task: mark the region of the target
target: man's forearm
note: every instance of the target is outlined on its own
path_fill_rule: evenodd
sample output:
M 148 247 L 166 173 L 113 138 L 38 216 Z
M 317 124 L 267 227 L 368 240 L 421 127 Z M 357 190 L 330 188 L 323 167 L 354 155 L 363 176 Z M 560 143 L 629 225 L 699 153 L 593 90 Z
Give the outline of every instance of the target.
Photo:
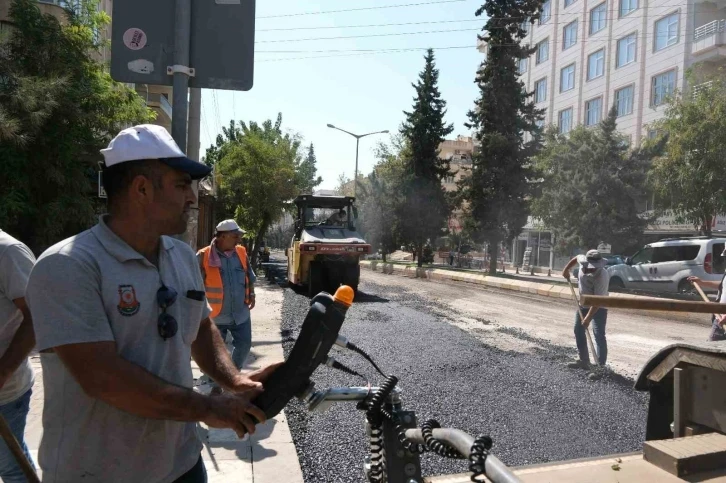
M 594 306 L 589 308 L 588 312 L 585 316 L 585 320 L 589 321 L 593 318 L 595 314 L 599 309 L 599 307 L 594 307 Z
M 570 271 L 577 261 L 576 257 L 573 257 L 567 264 L 562 271 L 565 272 Z
M 699 286 L 707 288 L 710 288 L 718 290 L 720 288 L 721 282 L 722 281 L 712 281 L 702 280 L 699 284 Z
M 197 337 L 192 346 L 192 356 L 202 371 L 210 377 L 221 386 L 228 389 L 234 385 L 235 379 L 240 373 L 234 364 L 221 336 L 218 329 L 210 319 L 206 319 L 201 322 Z
M 35 337 L 30 313 L 27 308 L 23 311 L 23 319 L 8 348 L 4 354 L 0 359 L 0 381 L 6 381 L 18 368 L 26 359 L 35 345 Z
M 195 392 L 191 389 L 174 385 L 149 372 L 143 368 L 123 358 L 114 352 L 106 351 L 99 357 L 98 352 L 80 356 L 88 344 L 74 344 L 55 348 L 55 351 L 87 394 L 121 410 L 140 417 L 181 421 L 200 421 L 209 416 L 211 409 L 211 402 L 209 397 Z

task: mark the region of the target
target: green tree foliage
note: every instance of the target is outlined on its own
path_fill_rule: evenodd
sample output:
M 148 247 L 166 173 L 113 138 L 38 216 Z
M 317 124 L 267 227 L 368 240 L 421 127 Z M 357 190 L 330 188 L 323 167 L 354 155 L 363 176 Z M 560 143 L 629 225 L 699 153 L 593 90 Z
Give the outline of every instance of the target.
M 608 116 L 594 129 L 578 126 L 566 136 L 558 134 L 555 128 L 550 128 L 545 135 L 545 146 L 536 159 L 538 169 L 543 175 L 540 195 L 533 203 L 533 215 L 543 220 L 545 225 L 554 230 L 558 239 L 558 249 L 567 253 L 573 248 L 580 247 L 594 248 L 601 242 L 610 243 L 616 252 L 635 246 L 641 242 L 643 231 L 649 220 L 640 213 L 648 171 L 657 145 L 629 151 L 625 138 L 616 131 L 617 110 L 614 106 Z
M 0 196 L 0 227 L 25 241 L 36 253 L 62 238 L 75 234 L 93 224 L 95 215 L 101 208 L 96 189 L 96 174 L 101 156 L 99 152 L 119 130 L 129 125 L 153 120 L 153 114 L 134 91 L 111 79 L 104 65 L 93 59 L 102 45 L 96 34 L 110 21 L 106 14 L 97 10 L 97 0 L 80 0 L 68 14 L 68 23 L 63 25 L 54 17 L 41 14 L 34 0 L 13 0 L 9 10 L 13 28 L 0 42 L 0 184 L 4 187 Z
M 365 239 L 376 249 L 380 249 L 385 262 L 387 254 L 396 250 L 401 244 L 401 228 L 398 214 L 404 198 L 402 186 L 407 163 L 402 154 L 405 150 L 402 137 L 398 136 L 393 138 L 391 145 L 379 143 L 374 154 L 378 161 L 373 170 L 367 177 L 358 184 L 360 213 L 359 228 Z
M 470 123 L 466 126 L 475 130 L 475 138 L 480 146 L 473 158 L 472 173 L 459 185 L 462 196 L 469 204 L 465 206 L 466 222 L 470 231 L 488 242 L 490 258 L 496 261 L 500 242 L 511 240 L 519 234 L 527 219 L 534 175 L 528 160 L 538 149 L 539 131 L 536 124 L 542 113 L 535 107 L 517 73 L 517 64 L 520 59 L 529 58 L 535 49 L 520 45 L 527 32 L 522 29 L 523 19 L 538 19 L 542 0 L 488 0 L 476 12 L 477 17 L 484 14 L 488 17 L 481 40 L 487 44 L 487 55 L 477 72 L 476 81 L 480 91 L 473 110 L 468 113 Z M 496 273 L 496 264 L 491 263 L 490 273 Z M 524 142 L 524 134 L 529 134 L 530 141 Z
M 299 163 L 296 167 L 297 180 L 296 181 L 297 186 L 301 193 L 312 193 L 316 187 L 322 183 L 322 177 L 317 176 L 316 159 L 313 143 L 310 143 L 307 154 Z
M 449 161 L 439 158 L 439 146 L 453 130 L 453 125 L 444 123 L 446 101 L 442 99 L 438 87 L 439 72 L 435 65 L 433 50 L 429 49 L 425 56 L 425 65 L 419 76 L 417 83 L 413 84 L 416 92 L 412 112 L 404 112 L 406 118 L 401 128 L 401 133 L 408 149 L 404 151 L 406 165 L 404 177 L 401 184 L 404 199 L 398 208 L 398 224 L 401 230 L 402 241 L 409 243 L 416 248 L 418 256 L 418 266 L 422 265 L 423 248 L 428 240 L 433 240 L 441 236 L 450 212 L 450 208 L 441 181 L 449 172 Z
M 321 181 L 316 176 L 314 151 L 308 148 L 308 156 L 303 158 L 301 154 L 301 141 L 297 135 L 281 132 L 282 116 L 278 115 L 276 121 L 267 120 L 260 125 L 256 123 L 231 122 L 229 128 L 224 130 L 224 136 L 219 136 L 216 145 L 208 149 L 206 159 L 215 161 L 215 174 L 219 191 L 217 210 L 219 218 L 234 218 L 247 233 L 248 237 L 254 241 L 251 248 L 253 263 L 257 261 L 257 251 L 263 240 L 268 229 L 290 206 L 291 201 L 301 192 L 310 191 Z
M 695 93 L 671 97 L 667 104 L 664 117 L 651 127 L 664 134 L 666 139 L 664 155 L 655 161 L 651 172 L 650 181 L 662 211 L 669 209 L 673 211 L 680 222 L 690 222 L 701 229 L 704 234 L 710 236 L 713 229 L 712 220 L 714 216 L 726 213 L 726 171 L 724 164 L 726 157 L 726 85 L 723 81 L 724 71 L 717 75 L 698 78 L 694 73 L 689 76 L 691 86 L 705 80 L 710 82 L 700 85 Z

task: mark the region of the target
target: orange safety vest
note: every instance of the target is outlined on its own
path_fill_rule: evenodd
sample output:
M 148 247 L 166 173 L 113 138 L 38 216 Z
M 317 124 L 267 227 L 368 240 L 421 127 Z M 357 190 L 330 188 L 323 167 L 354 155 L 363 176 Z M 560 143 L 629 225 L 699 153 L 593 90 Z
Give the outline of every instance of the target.
M 218 316 L 222 310 L 224 293 L 222 280 L 219 267 L 213 267 L 209 265 L 210 252 L 211 246 L 207 246 L 199 251 L 203 256 L 203 266 L 205 277 L 204 282 L 207 300 L 212 309 L 211 318 Z M 238 244 L 235 248 L 245 274 L 245 304 L 250 304 L 250 287 L 248 271 L 248 261 L 246 249 Z

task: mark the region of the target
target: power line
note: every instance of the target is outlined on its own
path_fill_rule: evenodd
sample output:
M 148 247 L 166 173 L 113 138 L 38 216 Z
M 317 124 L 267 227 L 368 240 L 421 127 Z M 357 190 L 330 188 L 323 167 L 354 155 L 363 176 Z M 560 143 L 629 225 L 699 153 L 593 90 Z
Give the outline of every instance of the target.
M 468 0 L 438 0 L 434 1 L 416 3 L 402 4 L 386 5 L 378 6 L 336 10 L 320 11 L 295 13 L 291 14 L 284 14 L 264 16 L 258 16 L 257 19 L 279 18 L 326 14 L 331 13 L 343 13 L 361 11 L 397 8 L 421 6 L 437 4 L 456 3 L 467 1 Z
M 391 53 L 422 51 L 426 50 L 430 47 L 419 47 L 417 48 L 383 49 L 357 50 L 333 50 L 311 51 L 276 51 L 280 53 L 284 52 L 291 53 L 336 53 L 340 55 L 307 56 L 301 57 L 275 58 L 256 60 L 256 62 L 272 62 L 293 60 L 312 59 L 324 58 L 345 57 Z M 473 49 L 477 46 L 471 45 L 464 46 L 449 46 L 432 48 L 433 51 L 460 49 Z
M 477 46 L 467 45 L 465 46 L 450 46 L 434 48 L 432 47 L 411 47 L 402 48 L 380 49 L 342 49 L 320 50 L 287 50 L 265 51 L 258 51 L 255 53 L 337 53 L 360 52 L 380 52 L 397 51 L 408 50 L 412 51 L 417 50 L 426 50 L 430 48 L 434 50 L 455 49 L 470 48 L 474 48 Z
M 256 32 L 286 31 L 307 30 L 339 29 L 354 28 L 364 28 L 379 27 L 400 26 L 433 24 L 436 24 L 470 22 L 484 22 L 481 18 L 474 19 L 448 20 L 414 22 L 398 23 L 376 24 L 351 25 L 339 26 L 325 26 L 303 27 L 282 28 L 260 29 L 256 29 Z
M 268 40 L 256 41 L 256 43 L 271 43 L 292 42 L 309 41 L 330 40 L 362 38 L 397 36 L 411 35 L 428 34 L 439 33 L 462 32 L 480 31 L 481 29 L 477 28 L 471 29 L 460 29 L 438 30 L 430 31 L 408 32 L 400 32 L 381 34 L 371 34 L 347 36 L 326 37 L 308 38 L 286 39 Z

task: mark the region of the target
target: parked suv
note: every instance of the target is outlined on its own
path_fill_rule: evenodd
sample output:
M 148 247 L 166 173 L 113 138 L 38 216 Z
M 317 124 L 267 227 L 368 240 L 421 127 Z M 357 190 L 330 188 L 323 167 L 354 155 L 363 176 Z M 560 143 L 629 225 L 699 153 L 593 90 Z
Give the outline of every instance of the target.
M 607 267 L 610 274 L 610 290 L 622 289 L 639 290 L 651 292 L 692 293 L 694 287 L 686 280 L 690 276 L 697 276 L 704 280 L 720 281 L 723 276 L 726 263 L 722 255 L 726 242 L 726 238 L 690 237 L 689 238 L 665 239 L 645 246 L 631 257 L 626 258 L 625 264 Z

